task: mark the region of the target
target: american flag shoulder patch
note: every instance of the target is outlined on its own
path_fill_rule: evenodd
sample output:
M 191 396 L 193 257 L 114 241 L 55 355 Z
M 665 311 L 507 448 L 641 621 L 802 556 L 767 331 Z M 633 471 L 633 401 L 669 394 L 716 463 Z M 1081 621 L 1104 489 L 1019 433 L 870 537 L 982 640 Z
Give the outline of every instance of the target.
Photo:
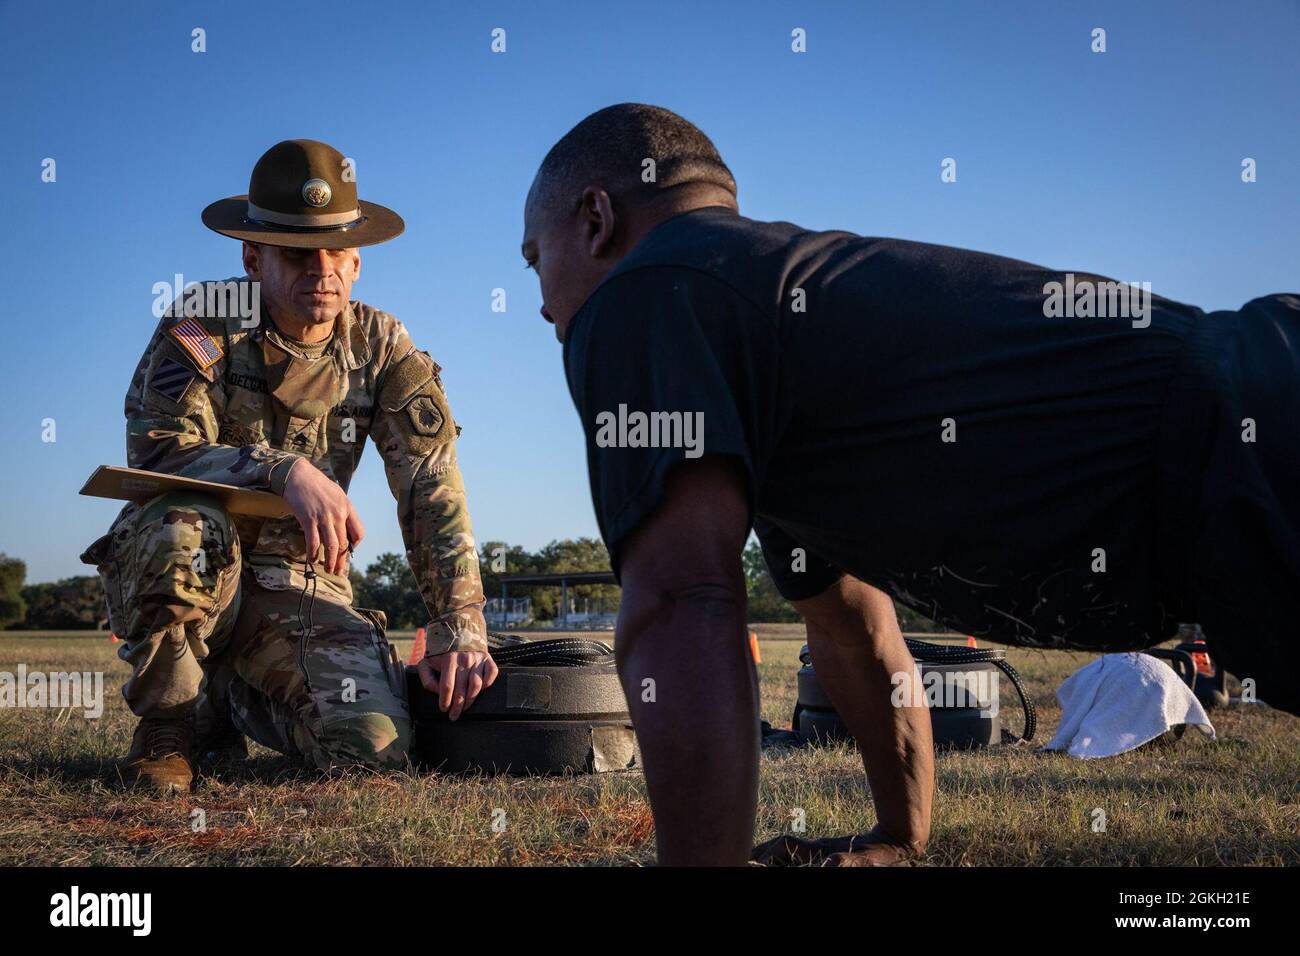
M 198 321 L 192 318 L 186 318 L 170 327 L 169 333 L 195 360 L 200 371 L 208 369 L 222 357 L 223 351 L 217 342 Z
M 150 376 L 148 386 L 151 390 L 175 402 L 180 402 L 189 386 L 197 376 L 193 369 L 170 358 L 163 358 Z

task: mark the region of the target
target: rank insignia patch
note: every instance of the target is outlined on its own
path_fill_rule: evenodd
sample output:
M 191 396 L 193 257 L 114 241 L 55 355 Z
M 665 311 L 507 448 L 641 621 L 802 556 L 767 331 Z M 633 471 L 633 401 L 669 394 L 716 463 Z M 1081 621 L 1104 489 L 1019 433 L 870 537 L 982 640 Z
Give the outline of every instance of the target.
M 173 337 L 196 361 L 200 370 L 205 370 L 217 362 L 223 355 L 222 349 L 202 325 L 192 318 L 186 318 L 171 327 L 168 331 Z
M 196 376 L 194 370 L 169 358 L 164 358 L 153 372 L 149 380 L 149 389 L 175 402 L 180 402 L 188 387 Z

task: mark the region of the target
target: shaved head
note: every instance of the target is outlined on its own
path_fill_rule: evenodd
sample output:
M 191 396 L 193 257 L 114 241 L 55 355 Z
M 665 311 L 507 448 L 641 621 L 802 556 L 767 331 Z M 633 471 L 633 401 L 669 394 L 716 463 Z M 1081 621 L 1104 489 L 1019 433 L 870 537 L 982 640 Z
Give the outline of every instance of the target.
M 736 198 L 736 182 L 711 140 L 698 127 L 670 110 L 645 104 L 625 103 L 604 108 L 583 119 L 553 146 L 541 163 L 529 197 L 529 205 L 545 217 L 575 209 L 585 186 L 602 185 L 616 199 L 639 204 L 651 202 L 665 192 L 692 185 L 712 187 Z
M 543 299 L 542 316 L 554 324 L 557 337 L 563 340 L 572 317 L 609 272 L 649 231 L 668 219 L 696 209 L 721 206 L 738 211 L 735 180 L 713 143 L 699 128 L 669 110 L 644 104 L 625 103 L 607 107 L 586 117 L 561 138 L 544 157 L 526 198 L 521 252 L 527 264 L 537 272 Z

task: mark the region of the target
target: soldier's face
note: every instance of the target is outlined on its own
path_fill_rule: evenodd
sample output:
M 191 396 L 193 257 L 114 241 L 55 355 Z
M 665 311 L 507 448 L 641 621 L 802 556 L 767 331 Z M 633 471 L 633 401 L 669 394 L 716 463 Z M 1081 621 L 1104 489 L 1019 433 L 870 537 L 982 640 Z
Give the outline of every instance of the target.
M 314 326 L 334 321 L 349 302 L 351 287 L 359 276 L 360 264 L 359 250 L 355 248 L 333 250 L 301 249 L 244 243 L 244 266 L 249 277 L 260 282 L 262 298 L 275 320 L 301 326 Z
M 525 225 L 521 251 L 526 262 L 538 275 L 543 301 L 541 316 L 554 325 L 557 340 L 563 342 L 572 318 L 618 260 L 610 242 L 615 224 L 605 190 L 593 190 L 602 198 L 586 202 L 590 198 L 584 193 L 584 204 L 572 210 L 544 211 L 533 201 L 536 190 L 535 184 L 525 208 Z

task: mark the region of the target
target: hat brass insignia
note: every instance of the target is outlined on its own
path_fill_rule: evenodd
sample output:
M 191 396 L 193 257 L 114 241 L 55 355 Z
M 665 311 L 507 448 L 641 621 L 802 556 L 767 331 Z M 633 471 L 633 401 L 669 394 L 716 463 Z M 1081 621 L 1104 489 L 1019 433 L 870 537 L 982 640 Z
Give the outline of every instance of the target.
M 406 225 L 395 211 L 357 196 L 355 176 L 349 174 L 350 160 L 334 147 L 316 140 L 298 139 L 276 143 L 258 159 L 249 178 L 246 193 L 219 199 L 202 209 L 202 223 L 217 233 L 237 240 L 298 249 L 351 249 L 385 242 L 401 234 Z
M 309 205 L 319 208 L 328 205 L 332 197 L 332 191 L 328 183 L 318 178 L 313 178 L 304 183 L 301 192 L 302 197 Z

